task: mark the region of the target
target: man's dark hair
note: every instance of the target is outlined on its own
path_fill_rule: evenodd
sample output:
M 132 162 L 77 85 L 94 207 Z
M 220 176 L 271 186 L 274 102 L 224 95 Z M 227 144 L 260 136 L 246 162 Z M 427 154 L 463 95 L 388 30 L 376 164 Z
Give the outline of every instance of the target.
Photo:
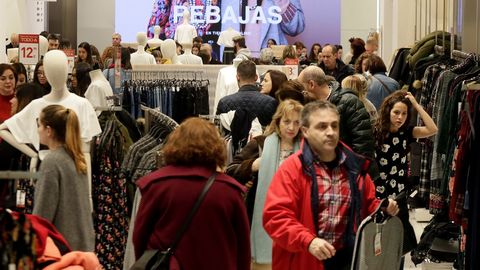
M 198 43 L 202 44 L 203 42 L 202 38 L 198 36 L 194 38 L 193 37 L 192 43 L 198 42 Z
M 310 123 L 309 122 L 309 118 L 311 114 L 318 110 L 330 110 L 334 112 L 340 117 L 339 113 L 335 105 L 328 101 L 318 100 L 316 100 L 305 105 L 302 111 L 301 118 L 301 122 L 302 126 L 307 127 L 309 127 Z
M 249 81 L 251 80 L 255 81 L 256 79 L 256 66 L 254 62 L 250 60 L 245 60 L 241 62 L 237 68 L 237 74 L 240 79 L 245 81 Z
M 375 74 L 381 72 L 386 72 L 387 70 L 385 65 L 382 59 L 378 56 L 374 54 L 371 54 L 368 58 L 366 68 L 371 74 Z
M 47 38 L 47 40 L 59 40 L 59 36 L 56 34 L 49 34 Z

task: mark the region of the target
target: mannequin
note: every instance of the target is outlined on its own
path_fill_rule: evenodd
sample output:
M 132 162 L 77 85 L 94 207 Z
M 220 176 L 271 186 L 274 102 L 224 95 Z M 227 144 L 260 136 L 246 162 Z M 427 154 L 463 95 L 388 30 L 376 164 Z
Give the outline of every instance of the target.
M 52 87 L 51 92 L 43 97 L 35 100 L 30 103 L 21 111 L 5 121 L 0 127 L 0 137 L 19 150 L 32 158 L 30 165 L 30 170 L 35 171 L 38 160 L 39 154 L 25 144 L 31 143 L 38 152 L 40 148 L 40 145 L 36 119 L 38 118 L 42 109 L 49 105 L 58 104 L 71 109 L 77 113 L 80 124 L 81 136 L 83 143 L 82 148 L 87 164 L 87 170 L 90 184 L 91 173 L 90 152 L 90 147 L 89 143 L 94 135 L 98 135 L 101 131 L 99 123 L 92 106 L 86 99 L 69 92 L 66 84 L 68 72 L 68 63 L 67 58 L 64 52 L 59 50 L 53 50 L 46 53 L 44 59 L 44 69 L 45 75 Z M 41 150 L 40 155 L 41 160 L 44 154 Z
M 150 48 L 153 48 L 160 47 L 163 42 L 159 37 L 161 31 L 161 27 L 157 25 L 154 28 L 154 37 L 146 42 L 148 43 L 148 44 Z
M 231 64 L 233 59 L 234 58 L 235 58 L 233 37 L 234 37 L 242 35 L 237 31 L 232 28 L 233 27 L 228 27 L 227 29 L 221 32 L 218 39 L 217 44 L 221 46 L 224 46 L 223 50 L 222 59 L 220 60 L 226 64 Z
M 178 61 L 182 64 L 188 64 L 199 65 L 203 65 L 202 58 L 196 55 L 192 54 L 191 50 L 192 48 L 192 43 L 184 43 L 182 45 L 184 49 L 184 54 L 178 56 Z
M 164 64 L 180 64 L 179 60 L 178 62 L 178 57 L 176 53 L 176 44 L 174 40 L 170 39 L 166 39 L 162 44 L 161 46 L 161 50 L 163 57 L 163 58 L 167 60 Z
M 41 35 L 39 35 L 39 43 L 40 55 L 41 57 L 45 56 L 45 55 L 48 50 L 48 39 Z
M 99 107 L 108 107 L 113 105 L 113 99 L 107 99 L 107 97 L 113 97 L 113 91 L 109 82 L 102 73 L 100 69 L 96 69 L 89 72 L 90 77 L 91 79 L 91 83 L 85 93 L 85 97 L 92 105 L 95 108 L 97 116 L 101 114 L 102 109 L 96 109 Z
M 132 66 L 137 65 L 156 65 L 155 57 L 152 55 L 145 52 L 145 47 L 147 43 L 147 37 L 145 32 L 138 32 L 136 37 L 138 45 L 137 52 L 131 54 L 131 58 L 130 61 Z
M 188 43 L 192 44 L 193 38 L 197 37 L 197 33 L 195 27 L 189 23 L 190 21 L 190 12 L 186 9 L 183 14 L 183 20 L 182 24 L 177 25 L 177 27 L 175 33 L 174 40 L 180 43 L 180 44 L 184 44 Z

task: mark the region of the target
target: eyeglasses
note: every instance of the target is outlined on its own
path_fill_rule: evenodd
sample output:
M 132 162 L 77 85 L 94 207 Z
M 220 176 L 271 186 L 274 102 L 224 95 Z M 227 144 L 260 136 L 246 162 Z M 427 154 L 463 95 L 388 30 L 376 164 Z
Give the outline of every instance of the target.
M 36 72 L 37 76 L 41 76 L 45 77 L 45 73 L 43 72 L 37 72 L 37 74 Z

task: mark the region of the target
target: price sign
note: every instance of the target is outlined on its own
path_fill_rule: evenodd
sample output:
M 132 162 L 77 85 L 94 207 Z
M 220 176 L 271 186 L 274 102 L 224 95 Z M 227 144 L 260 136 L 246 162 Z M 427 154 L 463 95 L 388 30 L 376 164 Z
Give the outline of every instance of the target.
M 288 79 L 296 79 L 298 77 L 298 73 L 299 69 L 298 70 L 298 65 L 285 65 L 282 70 L 287 76 Z
M 75 50 L 73 49 L 65 49 L 62 51 L 66 54 L 68 62 L 68 73 L 72 73 L 73 68 L 75 63 Z
M 19 34 L 19 61 L 25 65 L 36 65 L 39 60 L 39 35 L 37 34 Z

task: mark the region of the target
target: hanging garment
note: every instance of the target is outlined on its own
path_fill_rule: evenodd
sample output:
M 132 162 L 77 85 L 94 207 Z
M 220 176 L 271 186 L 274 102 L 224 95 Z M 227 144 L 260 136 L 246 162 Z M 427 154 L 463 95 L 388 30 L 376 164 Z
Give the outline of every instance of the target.
M 99 117 L 103 132 L 95 139 L 92 153 L 92 194 L 94 206 L 94 225 L 96 232 L 96 246 L 95 251 L 102 266 L 106 269 L 122 269 L 122 261 L 118 258 L 123 258 L 128 228 L 128 222 L 129 216 L 127 204 L 127 196 L 126 179 L 122 174 L 121 163 L 128 148 L 132 143 L 127 130 L 116 118 L 113 113 L 103 112 Z

